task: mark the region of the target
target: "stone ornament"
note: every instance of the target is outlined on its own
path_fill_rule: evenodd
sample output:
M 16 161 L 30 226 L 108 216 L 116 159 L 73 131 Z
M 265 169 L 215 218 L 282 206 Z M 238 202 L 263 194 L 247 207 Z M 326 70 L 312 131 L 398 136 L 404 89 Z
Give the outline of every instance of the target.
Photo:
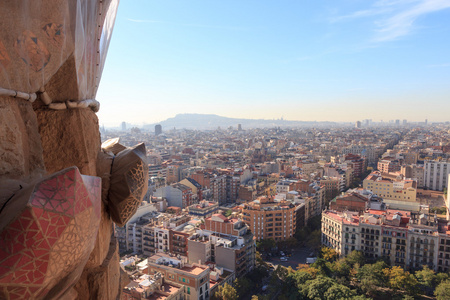
M 41 299 L 58 298 L 78 281 L 95 243 L 101 216 L 101 179 L 97 177 L 81 175 L 77 167 L 71 167 L 58 172 L 46 178 L 19 191 L 2 205 L 0 213 L 0 299 Z
M 135 213 L 147 191 L 148 187 L 148 166 L 146 156 L 146 151 L 145 144 L 141 143 L 131 148 L 127 148 L 119 152 L 114 158 L 112 165 L 110 184 L 108 195 L 108 207 L 112 220 L 119 226 L 124 226 Z M 114 146 L 110 145 L 113 149 L 121 149 L 118 145 Z

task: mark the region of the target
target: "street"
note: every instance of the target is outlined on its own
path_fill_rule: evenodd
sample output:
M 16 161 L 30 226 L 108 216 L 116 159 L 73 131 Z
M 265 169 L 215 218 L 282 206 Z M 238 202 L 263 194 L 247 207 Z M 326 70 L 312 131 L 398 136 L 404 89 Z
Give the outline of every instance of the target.
M 291 257 L 287 257 L 288 260 L 284 262 L 280 261 L 280 257 L 276 257 L 271 259 L 270 263 L 272 263 L 275 267 L 279 264 L 285 267 L 291 266 L 295 271 L 297 267 L 300 264 L 304 264 L 306 263 L 306 259 L 310 254 L 313 250 L 308 247 L 303 247 L 301 248 L 293 249 Z

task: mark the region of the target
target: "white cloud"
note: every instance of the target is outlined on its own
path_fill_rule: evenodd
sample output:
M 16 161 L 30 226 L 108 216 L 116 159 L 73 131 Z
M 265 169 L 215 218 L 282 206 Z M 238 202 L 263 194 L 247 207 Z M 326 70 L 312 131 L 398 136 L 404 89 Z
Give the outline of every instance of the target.
M 424 0 L 422 1 L 418 1 L 415 5 L 402 9 L 385 19 L 377 22 L 378 29 L 374 41 L 380 42 L 394 40 L 403 36 L 410 34 L 414 28 L 414 24 L 419 17 L 442 10 L 450 8 L 450 1 L 446 0 Z
M 416 22 L 420 17 L 436 12 L 450 8 L 450 0 L 381 0 L 376 2 L 373 6 L 368 9 L 354 12 L 350 14 L 331 18 L 330 21 L 335 22 L 349 21 L 355 19 L 361 18 L 378 17 L 374 22 L 375 26 L 374 30 L 375 34 L 371 41 L 376 42 L 383 42 L 395 40 L 401 37 L 411 34 L 416 27 L 414 26 Z

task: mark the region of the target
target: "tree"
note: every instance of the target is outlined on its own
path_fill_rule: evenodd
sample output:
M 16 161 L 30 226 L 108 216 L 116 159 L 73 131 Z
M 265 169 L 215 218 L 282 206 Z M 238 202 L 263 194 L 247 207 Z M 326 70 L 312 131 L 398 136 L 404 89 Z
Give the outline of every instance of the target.
M 360 251 L 355 250 L 353 251 L 345 257 L 345 259 L 349 265 L 353 267 L 355 264 L 359 264 L 359 266 L 360 266 L 364 265 L 365 261 L 365 259 L 364 254 Z
M 325 260 L 321 258 L 318 258 L 312 265 L 312 267 L 316 268 L 319 272 L 322 275 L 331 276 L 332 273 L 330 268 L 331 266 L 332 265 Z
M 350 274 L 351 266 L 346 262 L 348 261 L 344 259 L 340 259 L 331 264 L 331 269 L 333 273 L 333 278 L 335 278 L 339 283 L 343 284 L 347 284 L 349 279 L 350 279 Z
M 253 282 L 251 282 L 248 278 L 244 277 L 240 277 L 242 278 L 236 278 L 234 282 L 234 286 L 238 295 L 241 296 L 245 295 L 246 294 L 251 290 L 253 289 Z
M 269 251 L 276 246 L 276 243 L 274 239 L 262 239 L 258 241 L 257 240 L 256 246 L 257 244 L 258 251 Z
M 438 285 L 434 293 L 437 299 L 438 300 L 445 300 L 450 299 L 450 280 L 445 280 L 447 281 L 444 281 Z
M 362 291 L 369 295 L 374 295 L 379 287 L 383 287 L 385 283 L 386 279 L 385 275 L 383 271 L 387 266 L 383 261 L 379 261 L 373 264 L 367 264 L 359 268 L 356 276 L 359 282 L 360 287 Z
M 328 289 L 336 283 L 330 278 L 325 276 L 319 275 L 316 279 L 312 280 L 306 282 L 302 287 L 301 293 L 310 299 L 325 299 L 324 296 Z
M 417 294 L 417 286 L 418 282 L 417 282 L 416 278 L 399 266 L 395 266 L 391 268 L 385 268 L 383 271 L 388 281 L 389 286 L 396 291 L 403 291 L 409 294 Z
M 321 246 L 321 230 L 319 229 L 320 230 L 315 230 L 310 233 L 307 239 L 306 244 L 309 247 L 315 249 L 319 249 Z
M 442 282 L 448 280 L 446 279 L 450 279 L 449 274 L 445 273 L 437 273 L 436 276 L 436 284 L 438 285 Z
M 299 287 L 307 282 L 307 281 L 312 280 L 316 277 L 309 272 L 305 271 L 301 270 L 303 271 L 297 271 L 292 274 L 289 275 L 289 277 L 293 279 L 295 282 L 297 287 Z
M 312 277 L 312 279 L 316 278 L 316 277 L 319 272 L 319 270 L 309 265 L 305 264 L 299 264 L 297 268 L 297 271 L 309 273 Z
M 431 290 L 434 290 L 436 286 L 437 282 L 437 277 L 434 271 L 430 269 L 426 266 L 424 266 L 422 270 L 418 271 L 415 272 L 415 277 L 416 275 L 417 280 L 422 286 Z
M 336 250 L 333 249 L 328 247 L 322 247 L 320 253 L 320 257 L 327 261 L 335 261 L 338 257 L 339 255 Z
M 354 296 L 355 296 L 356 293 L 345 286 L 340 284 L 334 284 L 326 291 L 324 295 L 324 299 L 331 300 L 335 300 L 348 299 Z
M 215 294 L 215 296 L 217 299 L 226 300 L 236 300 L 238 299 L 238 295 L 235 288 L 230 285 L 227 283 L 226 282 L 224 286 L 220 286 L 219 285 L 218 290 Z

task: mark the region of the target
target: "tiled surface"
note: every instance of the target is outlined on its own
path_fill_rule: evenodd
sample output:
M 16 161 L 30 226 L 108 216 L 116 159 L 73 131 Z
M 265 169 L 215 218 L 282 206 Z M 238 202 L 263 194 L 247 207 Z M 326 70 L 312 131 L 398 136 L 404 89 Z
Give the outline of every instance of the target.
M 81 264 L 85 264 L 94 245 L 100 221 L 101 197 L 101 178 L 81 175 L 76 167 L 63 170 L 36 184 L 26 206 L 18 215 L 0 234 L 0 299 L 3 295 L 9 295 L 10 299 L 44 298 L 46 293 L 60 280 L 72 272 Z

